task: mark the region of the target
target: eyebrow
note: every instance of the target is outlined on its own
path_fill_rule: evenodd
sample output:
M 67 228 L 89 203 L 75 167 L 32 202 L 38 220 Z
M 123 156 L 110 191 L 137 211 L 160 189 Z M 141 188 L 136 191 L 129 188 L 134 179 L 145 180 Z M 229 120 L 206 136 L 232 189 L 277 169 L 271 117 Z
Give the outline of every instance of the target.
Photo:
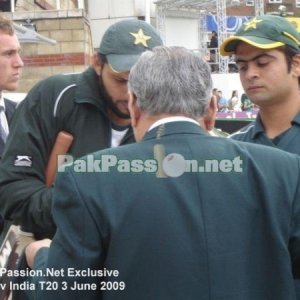
M 113 73 L 113 75 L 112 73 L 113 78 L 120 80 L 128 81 L 128 76 L 126 75 L 124 75 L 122 73 Z M 121 74 L 122 74 L 121 76 L 120 74 Z
M 236 58 L 235 63 L 239 63 L 248 62 L 254 61 L 262 57 L 266 57 L 273 58 L 274 60 L 275 56 L 265 53 L 261 53 L 263 54 L 259 54 L 252 58 L 247 60 L 245 59 L 237 59 Z
M 1 55 L 14 54 L 18 54 L 20 53 L 20 49 L 10 48 L 8 49 L 4 49 L 1 51 L 0 49 L 0 53 Z

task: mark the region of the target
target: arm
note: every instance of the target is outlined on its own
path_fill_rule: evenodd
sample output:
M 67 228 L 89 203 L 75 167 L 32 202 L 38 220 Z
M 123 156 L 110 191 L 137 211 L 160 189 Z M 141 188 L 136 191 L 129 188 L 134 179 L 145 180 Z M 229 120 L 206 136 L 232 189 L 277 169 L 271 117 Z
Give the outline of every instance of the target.
M 300 277 L 300 186 L 298 183 L 298 186 L 297 190 L 295 194 L 295 199 L 294 199 L 292 215 L 291 228 L 290 230 L 291 234 L 290 233 L 289 249 L 291 257 L 292 269 L 294 278 L 298 279 L 299 281 Z M 295 174 L 296 178 L 298 178 L 298 182 L 300 181 L 300 158 L 298 158 L 298 174 Z
M 45 184 L 45 169 L 50 151 L 54 142 L 55 134 L 55 124 L 51 113 L 53 105 L 50 101 L 52 95 L 48 95 L 45 91 L 45 85 L 39 83 L 28 95 L 18 107 L 13 117 L 10 128 L 10 133 L 0 167 L 0 211 L 6 218 L 23 227 L 25 231 L 31 231 L 37 233 L 51 235 L 55 229 L 51 214 L 51 209 L 52 189 L 47 188 Z
M 58 168 L 64 161 L 62 156 L 67 153 L 71 146 L 73 140 L 73 136 L 67 132 L 63 131 L 60 131 L 57 136 L 49 157 L 45 172 L 46 179 L 46 183 L 47 187 L 51 187 L 54 183 Z
M 56 291 L 49 292 L 41 290 L 37 291 L 37 299 L 60 299 L 65 300 L 72 299 L 84 299 L 88 300 L 97 299 L 101 299 L 100 282 L 102 277 L 96 276 L 78 276 L 76 277 L 68 276 L 70 270 L 99 270 L 103 269 L 103 253 L 101 236 L 90 212 L 81 193 L 78 189 L 77 184 L 72 175 L 72 173 L 59 173 L 54 193 L 53 208 L 53 214 L 57 227 L 56 233 L 49 249 L 42 248 L 47 245 L 48 241 L 38 241 L 28 246 L 26 253 L 26 257 L 29 265 L 33 266 L 34 269 L 51 270 L 63 270 L 64 274 L 63 278 L 48 276 L 47 281 L 57 282 L 60 288 Z M 93 291 L 89 291 L 85 290 L 81 291 L 77 287 L 73 292 L 71 289 L 75 282 L 82 283 L 95 284 L 98 288 Z M 36 283 L 42 278 L 34 278 Z

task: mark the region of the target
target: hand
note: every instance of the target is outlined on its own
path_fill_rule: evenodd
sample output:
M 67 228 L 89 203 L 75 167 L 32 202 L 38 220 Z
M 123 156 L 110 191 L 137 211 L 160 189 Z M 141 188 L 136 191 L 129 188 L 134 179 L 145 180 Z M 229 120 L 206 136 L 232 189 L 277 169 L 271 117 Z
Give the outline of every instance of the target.
M 28 245 L 25 250 L 25 254 L 28 266 L 31 268 L 33 268 L 35 257 L 37 253 L 41 248 L 46 247 L 50 247 L 51 243 L 51 240 L 49 239 L 43 239 L 45 240 L 41 240 L 33 242 Z

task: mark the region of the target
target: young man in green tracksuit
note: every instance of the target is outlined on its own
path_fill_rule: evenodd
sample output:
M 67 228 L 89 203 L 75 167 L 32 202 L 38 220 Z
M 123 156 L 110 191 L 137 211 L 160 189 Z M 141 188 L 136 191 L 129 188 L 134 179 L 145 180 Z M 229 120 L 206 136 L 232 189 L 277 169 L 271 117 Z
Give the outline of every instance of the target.
M 300 39 L 299 34 L 296 29 L 289 21 L 282 17 L 269 15 L 256 17 L 243 25 L 236 34 L 223 42 L 220 47 L 220 53 L 223 55 L 230 55 L 234 54 L 238 68 L 242 85 L 246 94 L 259 108 L 259 113 L 256 120 L 232 135 L 231 138 L 238 140 L 256 143 L 276 147 L 283 150 L 300 155 L 300 101 L 299 86 L 300 64 Z
M 246 94 L 259 108 L 259 113 L 256 120 L 230 136 L 232 139 L 265 145 L 278 148 L 282 150 L 300 155 L 300 100 L 299 87 L 300 65 L 300 36 L 296 29 L 289 21 L 282 17 L 269 15 L 265 15 L 256 17 L 243 25 L 235 35 L 225 40 L 220 47 L 220 53 L 223 55 L 230 55 L 235 54 L 235 58 L 238 68 L 242 85 Z M 300 287 L 299 274 L 297 274 L 297 279 L 295 283 L 297 295 L 297 299 L 300 299 Z
M 54 234 L 55 230 L 51 209 L 52 203 L 52 188 L 45 185 L 45 170 L 58 133 L 63 131 L 70 133 L 73 137 L 73 141 L 68 153 L 75 158 L 94 151 L 106 148 L 134 142 L 127 105 L 128 101 L 127 79 L 130 69 L 142 52 L 162 44 L 162 40 L 156 30 L 146 22 L 134 19 L 128 19 L 116 23 L 107 29 L 102 39 L 99 50 L 94 56 L 93 65 L 81 74 L 61 75 L 53 76 L 38 83 L 28 94 L 19 107 L 12 123 L 10 134 L 0 168 L 0 212 L 9 220 L 16 224 L 21 226 L 22 230 L 34 233 L 37 238 L 50 237 Z

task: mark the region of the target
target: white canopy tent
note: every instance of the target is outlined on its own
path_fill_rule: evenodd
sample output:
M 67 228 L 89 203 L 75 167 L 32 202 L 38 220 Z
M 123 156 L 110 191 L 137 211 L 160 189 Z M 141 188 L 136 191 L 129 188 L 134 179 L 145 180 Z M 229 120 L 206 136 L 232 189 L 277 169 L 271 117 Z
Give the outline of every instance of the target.
M 52 39 L 46 37 L 42 35 L 37 33 L 35 30 L 26 28 L 25 26 L 14 24 L 15 29 L 20 43 L 39 43 L 44 44 L 55 45 L 56 43 L 56 41 Z

